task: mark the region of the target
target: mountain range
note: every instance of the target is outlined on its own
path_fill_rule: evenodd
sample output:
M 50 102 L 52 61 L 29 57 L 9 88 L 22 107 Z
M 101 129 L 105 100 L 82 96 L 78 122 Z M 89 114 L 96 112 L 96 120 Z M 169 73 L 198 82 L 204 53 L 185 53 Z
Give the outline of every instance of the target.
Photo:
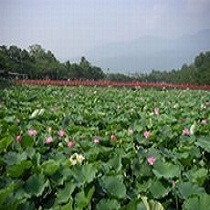
M 168 39 L 159 37 L 151 36 L 144 36 L 132 41 L 117 43 L 112 43 L 95 48 L 90 50 L 86 53 L 87 58 L 93 63 L 101 67 L 105 71 L 109 69 L 110 72 L 133 73 L 137 72 L 148 73 L 153 69 L 162 71 L 166 70 L 167 71 L 181 68 L 183 64 L 189 64 L 193 62 L 194 58 L 202 52 L 210 50 L 210 29 L 206 29 L 194 34 L 190 35 L 184 35 L 180 37 L 172 39 Z

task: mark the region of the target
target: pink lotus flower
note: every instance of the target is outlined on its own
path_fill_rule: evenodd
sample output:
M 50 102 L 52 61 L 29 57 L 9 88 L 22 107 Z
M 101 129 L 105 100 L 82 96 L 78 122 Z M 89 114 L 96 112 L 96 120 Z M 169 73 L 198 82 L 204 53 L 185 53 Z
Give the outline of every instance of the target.
M 92 141 L 96 144 L 100 143 L 100 140 L 97 138 L 96 138 Z
M 150 131 L 145 131 L 143 134 L 143 135 L 146 139 L 150 137 L 152 135 Z
M 187 136 L 191 135 L 190 134 L 190 130 L 189 129 L 185 129 L 182 131 L 182 135 Z
M 148 164 L 152 166 L 152 164 L 153 166 L 156 160 L 154 157 L 151 157 L 147 158 L 147 160 Z
M 59 131 L 58 132 L 58 136 L 63 137 L 67 136 L 66 135 L 65 131 L 61 130 Z
M 71 148 L 73 148 L 75 144 L 74 143 L 73 141 L 69 141 L 68 143 L 68 147 Z
M 22 136 L 20 135 L 19 134 L 16 138 L 16 140 L 20 143 L 22 139 Z
M 111 141 L 115 141 L 116 140 L 116 136 L 115 135 L 111 135 L 110 139 Z
M 45 141 L 46 144 L 48 145 L 52 143 L 53 142 L 53 138 L 50 136 L 51 137 L 47 137 Z
M 27 132 L 29 136 L 32 136 L 33 137 L 37 135 L 37 131 L 35 130 L 28 130 L 28 132 Z
M 156 115 L 159 115 L 159 108 L 154 108 L 153 112 L 155 116 Z

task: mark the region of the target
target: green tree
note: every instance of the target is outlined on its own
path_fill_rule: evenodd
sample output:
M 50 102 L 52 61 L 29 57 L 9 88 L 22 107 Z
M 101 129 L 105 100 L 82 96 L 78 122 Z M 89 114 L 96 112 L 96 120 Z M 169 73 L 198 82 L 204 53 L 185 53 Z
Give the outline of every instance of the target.
M 29 53 L 31 57 L 34 61 L 36 70 L 35 73 L 34 77 L 43 79 L 46 78 L 54 79 L 58 79 L 64 74 L 59 74 L 62 72 L 58 72 L 62 70 L 63 70 L 62 66 L 59 61 L 55 58 L 54 54 L 50 51 L 45 52 L 45 48 L 44 50 L 41 45 L 36 44 L 34 45 L 29 46 Z
M 205 53 L 200 53 L 200 55 L 196 57 L 194 62 L 197 69 L 198 69 L 197 73 L 197 76 L 201 77 L 200 78 L 199 83 L 202 84 L 208 84 L 209 86 L 210 82 L 210 51 L 209 51 Z
M 7 70 L 7 63 L 9 62 L 9 58 L 7 48 L 4 44 L 3 46 L 0 46 L 0 69 L 3 70 Z

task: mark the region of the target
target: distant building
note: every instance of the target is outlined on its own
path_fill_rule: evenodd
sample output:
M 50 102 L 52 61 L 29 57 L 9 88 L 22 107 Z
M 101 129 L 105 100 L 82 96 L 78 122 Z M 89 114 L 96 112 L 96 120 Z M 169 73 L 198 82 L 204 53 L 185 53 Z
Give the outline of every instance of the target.
M 27 74 L 23 74 L 15 72 L 8 72 L 4 70 L 0 69 L 0 77 L 14 79 L 28 79 L 28 75 Z

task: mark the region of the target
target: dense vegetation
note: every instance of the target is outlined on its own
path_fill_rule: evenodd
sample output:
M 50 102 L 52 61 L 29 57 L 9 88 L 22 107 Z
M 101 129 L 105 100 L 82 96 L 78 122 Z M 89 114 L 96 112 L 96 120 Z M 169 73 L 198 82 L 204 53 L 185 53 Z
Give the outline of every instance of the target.
M 59 62 L 51 51 L 46 51 L 39 45 L 33 45 L 29 47 L 29 52 L 21 49 L 16 46 L 10 46 L 8 49 L 5 45 L 0 47 L 0 69 L 6 70 L 6 72 L 14 72 L 22 74 L 27 74 L 30 79 L 57 79 L 55 80 L 64 79 L 93 79 L 95 80 L 102 79 L 106 76 L 99 67 L 93 66 L 82 56 L 80 64 L 75 64 L 77 63 L 72 64 L 68 61 L 64 63 Z
M 29 51 L 13 46 L 8 47 L 4 46 L 0 46 L 0 69 L 5 71 L 4 76 L 8 77 L 8 72 L 14 72 L 22 74 L 27 74 L 29 79 L 51 79 L 55 80 L 78 79 L 101 80 L 104 79 L 114 81 L 132 81 L 163 82 L 179 84 L 183 84 L 184 83 L 202 85 L 206 84 L 210 84 L 210 52 L 202 53 L 195 58 L 194 62 L 190 65 L 184 64 L 181 69 L 177 70 L 168 71 L 160 72 L 162 71 L 153 70 L 151 73 L 147 74 L 136 73 L 135 75 L 126 75 L 118 73 L 111 73 L 105 74 L 101 68 L 94 66 L 90 64 L 85 57 L 82 57 L 79 64 L 75 63 L 70 64 L 70 61 L 63 63 L 57 60 L 53 53 L 50 51 L 46 51 L 39 45 L 33 45 L 29 47 Z M 3 75 L 1 71 L 0 75 Z
M 187 83 L 190 84 L 199 85 L 210 84 L 210 51 L 209 51 L 205 53 L 199 53 L 201 54 L 195 57 L 193 64 L 189 65 L 184 64 L 181 69 L 176 71 L 174 70 L 166 72 L 155 71 L 155 70 L 150 73 L 147 77 L 148 81 L 158 82 L 160 81 L 164 81 L 170 83 L 174 83 L 178 84 L 182 83 L 183 84 Z
M 210 123 L 210 92 L 198 91 L 159 91 L 149 90 L 133 91 L 129 89 L 98 88 L 36 87 L 20 86 L 0 91 L 0 209 L 32 210 L 36 209 L 75 210 L 88 210 L 92 209 L 101 210 L 181 210 L 200 210 L 209 209 L 210 203 L 210 165 L 209 161 L 210 153 L 209 135 Z

